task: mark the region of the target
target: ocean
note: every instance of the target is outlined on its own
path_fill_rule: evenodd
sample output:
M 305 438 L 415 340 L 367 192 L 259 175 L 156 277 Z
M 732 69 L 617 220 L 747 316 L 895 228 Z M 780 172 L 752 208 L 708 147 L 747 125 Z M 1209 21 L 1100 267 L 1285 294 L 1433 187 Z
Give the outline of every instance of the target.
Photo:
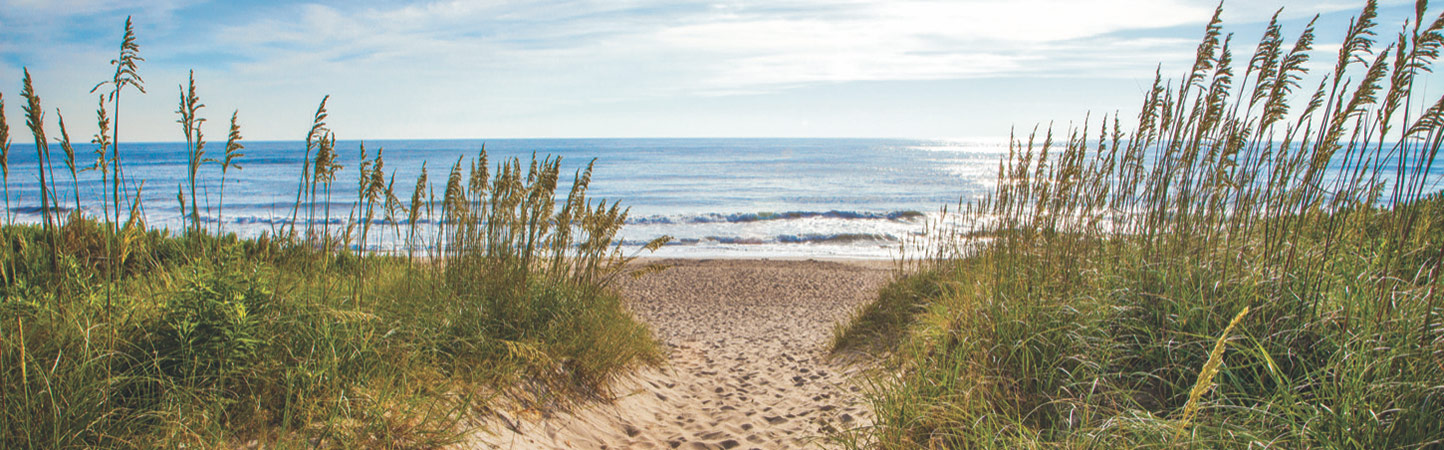
M 673 236 L 673 242 L 650 256 L 669 257 L 889 258 L 896 256 L 902 241 L 923 231 L 925 222 L 942 208 L 992 191 L 998 161 L 1007 155 L 1006 139 L 936 140 L 890 139 L 686 139 L 365 140 L 369 155 L 383 148 L 386 172 L 394 171 L 396 196 L 406 202 L 425 163 L 433 190 L 444 191 L 448 169 L 460 158 L 473 159 L 484 145 L 493 166 L 504 158 L 561 157 L 563 177 L 557 194 L 564 199 L 574 172 L 596 160 L 588 196 L 618 202 L 631 210 L 621 236 L 629 253 L 659 235 Z M 223 229 L 247 238 L 273 232 L 289 219 L 297 190 L 305 146 L 304 142 L 246 142 L 239 168 L 228 173 L 220 219 Z M 151 227 L 179 230 L 183 222 L 175 194 L 186 183 L 187 157 L 184 143 L 121 143 L 121 156 L 127 180 L 143 184 L 144 216 Z M 10 154 L 11 209 L 24 221 L 39 221 L 39 194 L 34 147 L 15 144 Z M 331 223 L 343 224 L 354 202 L 360 141 L 337 141 L 340 170 L 331 195 Z M 204 218 L 214 226 L 220 194 L 220 164 L 208 163 L 200 168 L 198 191 Z M 93 218 L 102 216 L 100 173 L 92 171 L 79 174 L 79 193 L 82 211 Z M 76 197 L 58 144 L 50 146 L 61 207 L 73 207 Z M 91 145 L 76 147 L 80 167 L 96 159 Z M 397 250 L 396 239 L 383 239 L 367 244 L 371 250 Z M 206 157 L 219 158 L 224 142 L 208 142 Z

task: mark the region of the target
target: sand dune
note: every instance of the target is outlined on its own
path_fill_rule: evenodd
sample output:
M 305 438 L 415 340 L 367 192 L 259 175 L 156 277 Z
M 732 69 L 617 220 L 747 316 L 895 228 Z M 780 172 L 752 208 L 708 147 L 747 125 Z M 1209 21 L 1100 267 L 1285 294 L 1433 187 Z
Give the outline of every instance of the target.
M 869 423 L 870 414 L 860 400 L 855 376 L 861 368 L 827 360 L 826 348 L 831 328 L 868 299 L 888 276 L 888 263 L 748 260 L 673 260 L 668 271 L 621 282 L 619 288 L 630 300 L 637 315 L 652 325 L 669 352 L 666 366 L 645 370 L 615 388 L 618 399 L 541 419 L 504 411 L 471 446 L 482 448 L 550 449 L 555 448 L 604 449 L 798 448 L 826 444 L 818 438 L 832 427 L 851 428 Z

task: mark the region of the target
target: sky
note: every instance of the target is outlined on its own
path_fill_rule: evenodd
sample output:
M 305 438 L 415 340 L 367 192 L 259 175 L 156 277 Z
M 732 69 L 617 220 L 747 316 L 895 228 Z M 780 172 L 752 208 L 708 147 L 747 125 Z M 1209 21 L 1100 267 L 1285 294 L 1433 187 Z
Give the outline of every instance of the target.
M 230 114 L 235 110 L 248 140 L 303 140 L 318 102 L 328 94 L 329 124 L 340 139 L 461 139 L 599 137 L 877 137 L 932 138 L 1006 136 L 1010 129 L 1074 122 L 1118 111 L 1133 117 L 1157 70 L 1173 80 L 1185 75 L 1216 2 L 1187 0 L 958 0 L 954 1 L 858 0 L 693 1 L 689 0 L 405 1 L 5 0 L 0 5 L 0 86 L 13 136 L 24 132 L 20 95 L 22 68 L 28 68 L 48 115 L 59 108 L 75 141 L 95 133 L 96 83 L 110 78 L 127 15 L 135 21 L 146 93 L 127 92 L 122 96 L 121 140 L 150 142 L 183 140 L 175 112 L 179 89 L 193 69 L 210 139 L 223 139 Z M 1362 6 L 1362 1 L 1259 1 L 1228 2 L 1222 15 L 1226 32 L 1236 33 L 1236 59 L 1247 59 L 1269 18 L 1279 8 L 1289 43 L 1313 15 L 1320 14 L 1314 62 L 1331 66 L 1343 30 Z M 1413 1 L 1381 1 L 1381 33 L 1390 37 L 1413 11 Z

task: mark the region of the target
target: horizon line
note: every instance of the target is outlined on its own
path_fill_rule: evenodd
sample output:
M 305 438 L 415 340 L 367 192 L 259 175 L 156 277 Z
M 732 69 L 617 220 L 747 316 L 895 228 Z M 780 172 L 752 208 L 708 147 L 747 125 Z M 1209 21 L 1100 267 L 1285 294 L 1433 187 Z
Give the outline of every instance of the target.
M 385 141 L 484 141 L 562 140 L 584 141 L 589 140 L 706 140 L 723 139 L 746 140 L 905 140 L 928 141 L 984 141 L 989 140 L 1008 141 L 1008 136 L 918 137 L 874 136 L 807 136 L 797 137 L 775 136 L 740 136 L 736 137 L 716 136 L 643 136 L 639 137 L 501 137 L 479 138 L 395 138 L 335 139 L 347 143 Z M 187 144 L 179 140 L 172 141 L 152 140 L 126 141 L 122 140 L 119 145 L 172 144 Z M 240 143 L 281 143 L 304 142 L 304 139 L 242 139 Z M 12 147 L 35 147 L 34 142 L 12 142 Z M 98 145 L 92 142 L 73 142 L 73 146 Z M 212 145 L 226 142 L 223 140 L 209 140 L 205 143 Z M 51 142 L 50 145 L 58 145 L 58 142 Z

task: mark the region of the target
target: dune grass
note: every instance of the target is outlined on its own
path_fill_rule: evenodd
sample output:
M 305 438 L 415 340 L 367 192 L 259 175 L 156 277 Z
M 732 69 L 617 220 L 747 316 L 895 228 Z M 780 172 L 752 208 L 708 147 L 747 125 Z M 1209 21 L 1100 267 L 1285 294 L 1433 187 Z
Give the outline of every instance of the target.
M 327 127 L 324 99 L 309 134 L 293 221 L 278 235 L 245 240 L 206 225 L 210 208 L 197 201 L 196 178 L 201 164 L 222 164 L 221 176 L 244 174 L 239 114 L 233 114 L 222 161 L 206 158 L 201 104 L 194 75 L 181 91 L 178 113 L 189 153 L 187 186 L 176 186 L 185 225 L 177 234 L 147 227 L 139 198 L 144 182 L 125 178 L 117 148 L 120 89 L 129 85 L 144 93 L 138 73 L 139 47 L 128 19 L 111 93 L 101 95 L 93 170 L 101 170 L 110 192 L 99 200 L 103 217 L 88 217 L 78 207 L 62 219 L 50 172 L 44 111 L 27 75 L 22 96 L 40 157 L 42 223 L 12 223 L 8 209 L 0 240 L 0 447 L 17 449 L 229 447 L 255 441 L 270 447 L 356 447 L 429 448 L 459 440 L 498 396 L 539 405 L 565 403 L 604 391 L 609 381 L 633 366 L 658 361 L 658 349 L 647 327 L 634 319 L 608 285 L 628 269 L 616 237 L 627 209 L 586 197 L 592 168 L 576 173 L 564 204 L 553 200 L 561 182 L 559 159 L 503 160 L 492 174 L 484 149 L 468 166 L 457 160 L 438 201 L 423 174 L 408 204 L 399 200 L 379 149 L 372 157 L 361 147 L 357 201 L 343 226 L 331 226 L 329 200 L 338 171 L 334 133 Z M 373 225 L 408 240 L 406 256 L 370 251 L 377 238 Z M 0 163 L 9 155 L 9 129 L 0 113 Z M 62 140 L 73 181 L 78 167 L 68 135 Z M 435 232 L 417 225 L 422 217 L 440 224 Z
M 961 205 L 932 228 L 923 252 L 904 261 L 908 271 L 836 335 L 838 351 L 882 340 L 891 365 L 869 398 L 877 414 L 876 424 L 837 437 L 854 448 L 1434 448 L 1444 444 L 1444 306 L 1439 299 L 1444 252 L 1444 205 L 1433 163 L 1444 140 L 1444 99 L 1419 98 L 1416 77 L 1433 68 L 1444 40 L 1444 16 L 1431 16 L 1422 2 L 1393 38 L 1377 40 L 1376 5 L 1371 1 L 1349 25 L 1334 71 L 1312 79 L 1305 69 L 1313 44 L 1313 22 L 1290 44 L 1275 20 L 1247 61 L 1234 61 L 1233 42 L 1214 15 L 1185 80 L 1156 83 L 1143 102 L 1136 128 L 1124 132 L 1119 116 L 1083 124 L 1056 138 L 1050 130 L 1011 140 L 1009 157 L 1000 163 L 996 192 L 979 201 Z M 1314 91 L 1296 92 L 1305 80 L 1320 80 Z

